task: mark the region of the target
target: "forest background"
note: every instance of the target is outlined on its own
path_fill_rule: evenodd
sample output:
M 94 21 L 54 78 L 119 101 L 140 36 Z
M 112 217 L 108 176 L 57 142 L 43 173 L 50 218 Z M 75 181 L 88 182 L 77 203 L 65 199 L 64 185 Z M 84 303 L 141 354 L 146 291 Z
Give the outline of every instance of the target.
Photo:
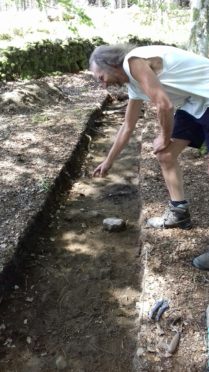
M 209 12 L 209 4 L 208 0 L 133 0 L 83 0 L 78 1 L 66 0 L 53 1 L 37 0 L 0 0 L 0 49 L 10 46 L 23 47 L 25 43 L 46 40 L 62 40 L 79 37 L 84 38 L 91 38 L 100 36 L 104 41 L 110 43 L 125 42 L 131 34 L 140 39 L 149 38 L 153 41 L 159 41 L 169 44 L 175 43 L 177 46 L 190 49 L 200 54 L 208 56 Z

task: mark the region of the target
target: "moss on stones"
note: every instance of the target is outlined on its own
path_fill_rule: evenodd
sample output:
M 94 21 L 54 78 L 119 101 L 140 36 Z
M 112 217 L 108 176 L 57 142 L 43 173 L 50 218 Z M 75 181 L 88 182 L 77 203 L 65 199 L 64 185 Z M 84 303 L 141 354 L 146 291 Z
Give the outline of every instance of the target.
M 101 38 L 96 38 L 91 41 L 79 39 L 68 39 L 64 41 L 58 40 L 54 42 L 47 40 L 27 44 L 24 48 L 20 49 L 15 47 L 9 47 L 6 49 L 0 51 L 0 80 L 12 80 L 28 78 L 36 78 L 57 72 L 77 72 L 86 68 L 88 68 L 88 60 L 91 53 L 96 46 L 105 43 Z
M 47 40 L 40 42 L 35 42 L 27 44 L 24 48 L 9 47 L 6 49 L 0 51 L 0 81 L 6 81 L 20 79 L 24 79 L 39 78 L 46 75 L 66 73 L 68 72 L 75 73 L 81 70 L 88 68 L 88 63 L 89 57 L 94 48 L 99 45 L 104 44 L 104 41 L 99 37 L 91 40 L 85 39 L 68 39 L 64 41 L 60 40 L 53 41 Z M 163 44 L 160 42 L 152 42 L 151 39 L 138 39 L 137 37 L 129 35 L 128 42 L 139 46 L 155 44 Z

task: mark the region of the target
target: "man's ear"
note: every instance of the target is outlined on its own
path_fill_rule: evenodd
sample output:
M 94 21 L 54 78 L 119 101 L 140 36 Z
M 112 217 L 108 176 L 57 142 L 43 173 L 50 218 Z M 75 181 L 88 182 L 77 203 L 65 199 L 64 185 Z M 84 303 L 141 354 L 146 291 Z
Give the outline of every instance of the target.
M 114 69 L 117 69 L 119 67 L 115 64 L 106 63 L 108 66 Z

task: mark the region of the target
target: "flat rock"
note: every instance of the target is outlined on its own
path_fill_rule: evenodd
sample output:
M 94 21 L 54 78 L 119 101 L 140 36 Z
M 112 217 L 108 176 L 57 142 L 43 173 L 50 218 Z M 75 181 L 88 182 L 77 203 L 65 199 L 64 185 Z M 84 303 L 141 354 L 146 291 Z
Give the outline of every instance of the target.
M 111 232 L 120 231 L 124 230 L 126 228 L 126 224 L 124 220 L 120 218 L 112 217 L 111 218 L 107 218 L 103 220 L 103 225 L 104 229 Z

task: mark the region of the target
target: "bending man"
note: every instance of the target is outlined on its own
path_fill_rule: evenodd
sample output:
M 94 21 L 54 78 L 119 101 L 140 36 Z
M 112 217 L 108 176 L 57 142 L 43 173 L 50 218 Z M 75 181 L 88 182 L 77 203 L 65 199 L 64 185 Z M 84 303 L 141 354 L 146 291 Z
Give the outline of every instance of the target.
M 134 48 L 127 45 L 116 45 L 112 46 L 104 45 L 96 48 L 90 58 L 90 69 L 105 88 L 116 84 L 120 85 L 127 84 L 128 88 L 129 99 L 124 121 L 106 158 L 94 171 L 94 176 L 105 176 L 116 158 L 127 143 L 135 127 L 143 101 L 151 101 L 156 107 L 160 130 L 159 134 L 153 143 L 153 148 L 161 167 L 162 172 L 170 197 L 167 210 L 161 217 L 155 217 L 148 220 L 148 225 L 152 227 L 161 227 L 170 228 L 179 227 L 183 229 L 192 228 L 188 203 L 185 199 L 182 173 L 178 161 L 179 154 L 188 146 L 199 148 L 205 142 L 209 151 L 209 59 L 181 49 L 169 46 L 147 46 Z

